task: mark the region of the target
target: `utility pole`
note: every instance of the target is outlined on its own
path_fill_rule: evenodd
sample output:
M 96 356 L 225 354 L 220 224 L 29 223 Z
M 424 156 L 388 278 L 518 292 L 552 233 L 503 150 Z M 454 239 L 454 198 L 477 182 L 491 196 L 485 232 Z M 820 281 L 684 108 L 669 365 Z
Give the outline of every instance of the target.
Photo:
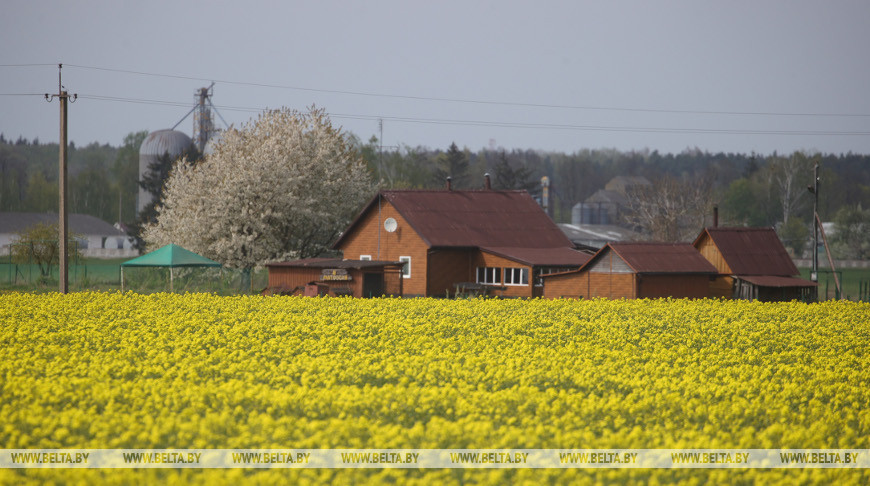
M 814 184 L 807 187 L 808 191 L 814 195 L 813 218 L 813 238 L 812 261 L 811 281 L 818 282 L 818 243 L 819 231 L 818 222 L 819 180 L 819 165 L 817 162 L 814 167 Z
M 59 291 L 64 294 L 68 293 L 68 251 L 67 247 L 68 231 L 67 196 L 67 101 L 75 102 L 77 94 L 70 95 L 63 88 L 61 77 L 62 64 L 58 64 L 58 95 L 45 94 L 46 101 L 50 102 L 56 96 L 60 102 L 60 130 L 59 153 L 59 278 Z

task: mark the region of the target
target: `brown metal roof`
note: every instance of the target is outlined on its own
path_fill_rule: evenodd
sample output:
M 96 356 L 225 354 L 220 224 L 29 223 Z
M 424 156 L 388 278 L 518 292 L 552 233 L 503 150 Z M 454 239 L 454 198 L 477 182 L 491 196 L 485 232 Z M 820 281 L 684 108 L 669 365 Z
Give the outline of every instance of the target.
M 691 273 L 714 274 L 718 273 L 715 267 L 701 255 L 693 245 L 686 243 L 662 243 L 640 242 L 625 243 L 615 242 L 609 244 L 598 253 L 602 253 L 608 246 L 637 273 L 671 273 L 684 274 Z
M 816 287 L 819 285 L 815 282 L 795 277 L 771 276 L 738 276 L 737 278 L 741 279 L 758 286 L 763 287 L 775 287 L 779 288 L 784 287 Z
M 696 247 L 705 234 L 710 237 L 734 275 L 768 275 L 789 276 L 798 275 L 799 272 L 773 228 L 706 228 L 695 241 Z
M 526 191 L 466 190 L 390 190 L 381 192 L 369 203 L 333 247 L 339 247 L 345 235 L 349 235 L 365 214 L 378 204 L 379 199 L 391 203 L 429 247 L 479 247 L 549 248 L 572 247 L 571 242 Z
M 505 247 L 485 247 L 480 249 L 482 250 L 491 253 L 522 263 L 532 266 L 574 266 L 579 267 L 591 259 L 591 255 L 567 247 L 551 248 L 527 248 Z
M 349 260 L 322 258 L 311 258 L 284 262 L 267 263 L 266 267 L 284 267 L 307 268 L 329 268 L 358 269 L 373 268 L 393 266 L 400 267 L 404 265 L 404 262 L 366 260 Z

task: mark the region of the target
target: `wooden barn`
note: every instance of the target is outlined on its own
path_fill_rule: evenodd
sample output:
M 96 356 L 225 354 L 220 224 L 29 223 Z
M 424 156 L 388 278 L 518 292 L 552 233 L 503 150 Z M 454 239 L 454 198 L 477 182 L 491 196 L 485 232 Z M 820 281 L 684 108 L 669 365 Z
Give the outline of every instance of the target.
M 335 259 L 313 258 L 286 262 L 267 264 L 268 274 L 268 286 L 265 293 L 272 294 L 318 296 L 316 295 L 369 297 L 376 297 L 384 295 L 402 295 L 402 262 L 368 261 L 358 261 Z
M 579 268 L 591 256 L 575 250 L 571 242 L 526 191 L 478 190 L 387 190 L 379 192 L 364 208 L 334 245 L 334 249 L 342 251 L 344 258 L 358 260 L 399 261 L 404 263 L 402 296 L 444 296 L 472 290 L 494 295 L 513 297 L 533 297 L 542 295 L 540 275 Z
M 788 301 L 792 300 L 813 301 L 817 300 L 817 283 L 797 277 L 799 272 L 773 228 L 737 228 L 711 227 L 703 230 L 694 242 L 694 246 L 717 270 L 717 276 L 711 284 L 711 296 L 715 297 L 769 301 Z
M 709 298 L 709 283 L 717 274 L 717 270 L 688 243 L 629 243 L 614 242 L 606 244 L 579 270 L 544 276 L 544 298 L 591 298 L 600 297 L 613 299 L 654 298 L 672 297 L 677 298 Z

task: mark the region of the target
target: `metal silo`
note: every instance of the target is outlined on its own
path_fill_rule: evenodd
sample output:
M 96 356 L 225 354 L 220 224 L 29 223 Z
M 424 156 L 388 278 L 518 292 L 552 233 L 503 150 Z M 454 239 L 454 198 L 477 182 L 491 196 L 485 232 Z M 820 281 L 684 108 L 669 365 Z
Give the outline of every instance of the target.
M 178 157 L 183 153 L 189 151 L 193 144 L 191 139 L 185 133 L 169 129 L 155 131 L 150 133 L 142 143 L 139 152 L 139 181 L 143 181 L 143 176 L 149 169 L 149 165 L 157 162 L 159 157 L 167 153 L 172 157 Z M 152 195 L 140 187 L 137 199 L 137 213 L 142 211 L 153 199 Z

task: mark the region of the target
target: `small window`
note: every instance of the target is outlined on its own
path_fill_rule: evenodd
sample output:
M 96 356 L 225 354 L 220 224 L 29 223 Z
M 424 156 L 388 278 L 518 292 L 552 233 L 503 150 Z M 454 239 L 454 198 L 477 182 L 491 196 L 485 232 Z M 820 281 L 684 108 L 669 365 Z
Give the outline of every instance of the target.
M 403 278 L 411 278 L 411 256 L 400 256 L 398 261 L 405 262 L 405 264 L 402 269 Z
M 477 283 L 484 284 L 501 284 L 501 268 L 485 267 L 477 267 Z
M 372 259 L 371 255 L 360 255 L 360 260 L 363 261 L 371 261 Z
M 504 268 L 505 275 L 505 279 L 504 281 L 505 285 L 528 285 L 529 280 L 528 278 L 529 274 L 527 268 Z

